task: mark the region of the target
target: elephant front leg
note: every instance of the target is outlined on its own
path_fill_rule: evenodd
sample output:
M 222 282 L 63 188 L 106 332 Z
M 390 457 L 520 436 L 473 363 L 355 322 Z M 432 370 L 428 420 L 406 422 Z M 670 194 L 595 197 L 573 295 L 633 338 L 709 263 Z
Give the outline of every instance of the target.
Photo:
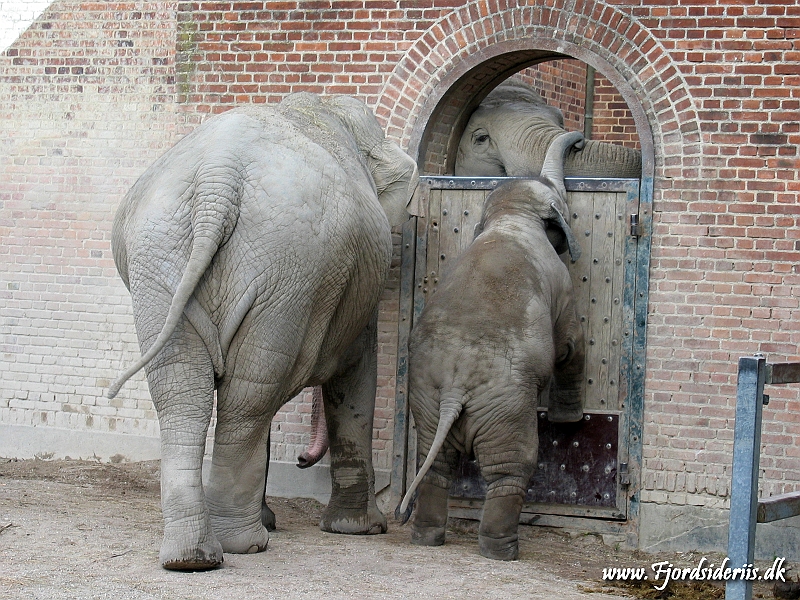
M 577 422 L 583 418 L 583 405 L 586 397 L 582 394 L 583 388 L 585 353 L 583 333 L 571 302 L 557 322 L 554 337 L 557 349 L 560 355 L 555 365 L 552 381 L 548 406 L 548 421 L 556 423 Z
M 199 570 L 217 567 L 223 562 L 223 550 L 212 529 L 206 505 L 202 481 L 202 466 L 205 442 L 213 405 L 213 368 L 209 357 L 196 334 L 185 321 L 176 331 L 171 342 L 148 367 L 147 372 L 149 387 L 159 418 L 161 441 L 161 496 L 164 521 L 164 536 L 159 556 L 162 567 L 172 570 Z
M 375 481 L 372 460 L 372 432 L 377 373 L 376 350 L 377 336 L 376 317 L 364 331 L 351 349 L 346 361 L 348 367 L 323 385 L 323 396 L 330 443 L 331 498 L 320 522 L 320 527 L 323 531 L 348 534 L 372 534 L 385 533 L 387 529 L 386 519 L 377 506 L 375 498 Z

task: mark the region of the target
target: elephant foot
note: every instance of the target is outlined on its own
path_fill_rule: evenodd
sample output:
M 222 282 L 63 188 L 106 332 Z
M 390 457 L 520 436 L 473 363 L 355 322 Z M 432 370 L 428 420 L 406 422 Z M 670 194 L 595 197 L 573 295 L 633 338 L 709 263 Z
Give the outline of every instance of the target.
M 564 408 L 555 406 L 548 408 L 548 421 L 555 423 L 571 423 L 581 421 L 583 418 L 583 408 L 579 406 L 575 408 Z
M 519 518 L 524 498 L 522 493 L 505 496 L 494 496 L 493 491 L 498 487 L 492 488 L 490 483 L 478 534 L 480 554 L 485 557 L 497 560 L 517 560 L 519 553 L 518 542 L 519 538 L 518 533 Z
M 265 501 L 262 501 L 261 510 L 261 522 L 264 527 L 269 531 L 276 531 L 276 518 L 275 514 L 269 507 Z
M 252 525 L 245 528 L 226 526 L 225 519 L 216 518 L 211 521 L 223 550 L 235 554 L 253 554 L 266 550 L 269 542 L 269 532 L 265 529 L 260 520 Z
M 192 547 L 169 540 L 165 538 L 160 550 L 159 559 L 162 567 L 167 570 L 188 571 L 197 571 L 213 569 L 218 567 L 224 562 L 223 549 L 220 543 L 215 539 L 211 539 L 199 545 Z
M 446 530 L 448 518 L 448 493 L 449 485 L 442 488 L 424 480 L 419 487 L 418 504 L 417 511 L 412 524 L 412 535 L 411 540 L 412 544 L 426 546 L 438 546 L 445 544 Z
M 354 535 L 373 535 L 387 533 L 387 519 L 372 502 L 373 506 L 368 510 L 333 508 L 329 506 L 324 512 L 320 524 L 320 529 L 324 532 Z
M 506 561 L 517 560 L 519 555 L 518 538 L 517 534 L 497 538 L 493 538 L 483 535 L 478 535 L 480 554 L 485 557 L 496 560 L 504 560 Z
M 250 554 L 265 551 L 268 545 L 269 537 L 268 532 L 259 521 L 256 527 L 240 533 L 234 534 L 217 534 L 223 549 L 226 552 L 237 554 Z
M 446 527 L 427 527 L 412 525 L 412 532 L 411 543 L 415 545 L 428 546 L 439 546 L 445 544 L 446 531 Z

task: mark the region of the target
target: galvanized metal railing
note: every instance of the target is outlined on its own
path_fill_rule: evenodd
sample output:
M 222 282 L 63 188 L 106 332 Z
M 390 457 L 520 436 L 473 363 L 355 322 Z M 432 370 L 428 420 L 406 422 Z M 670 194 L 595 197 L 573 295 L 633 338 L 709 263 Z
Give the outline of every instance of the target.
M 728 558 L 734 568 L 753 564 L 754 559 L 756 524 L 774 521 L 800 515 L 800 492 L 785 494 L 762 500 L 758 500 L 758 479 L 762 416 L 763 406 L 769 403 L 769 396 L 763 393 L 765 384 L 784 384 L 800 382 L 800 363 L 768 363 L 762 354 L 739 358 L 736 409 L 729 525 Z M 726 582 L 725 600 L 752 600 L 752 581 L 737 579 Z

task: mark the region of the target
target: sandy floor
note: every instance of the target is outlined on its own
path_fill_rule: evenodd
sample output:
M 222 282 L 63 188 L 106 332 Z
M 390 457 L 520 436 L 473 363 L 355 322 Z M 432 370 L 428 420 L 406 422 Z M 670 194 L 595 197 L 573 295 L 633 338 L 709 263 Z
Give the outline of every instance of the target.
M 596 536 L 578 536 L 540 527 L 521 526 L 520 561 L 506 562 L 487 560 L 478 554 L 475 523 L 455 520 L 445 546 L 432 549 L 410 545 L 410 530 L 391 521 L 387 535 L 361 537 L 326 534 L 317 529 L 321 505 L 312 500 L 275 499 L 270 503 L 278 518 L 278 530 L 272 533 L 268 551 L 255 555 L 226 555 L 223 567 L 206 573 L 171 573 L 158 567 L 158 552 L 162 533 L 157 462 L 114 465 L 72 461 L 0 461 L 0 598 L 83 599 L 144 599 L 341 598 L 457 598 L 461 600 L 490 598 L 561 600 L 628 597 L 624 590 L 600 584 L 603 566 L 649 566 L 651 557 L 607 547 Z M 647 596 L 638 590 L 639 597 L 678 598 L 672 595 Z

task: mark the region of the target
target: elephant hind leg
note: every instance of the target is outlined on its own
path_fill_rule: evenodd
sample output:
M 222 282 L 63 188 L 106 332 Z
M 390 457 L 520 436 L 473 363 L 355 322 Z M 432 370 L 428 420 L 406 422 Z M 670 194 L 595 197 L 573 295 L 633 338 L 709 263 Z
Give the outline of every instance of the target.
M 274 531 L 277 529 L 276 522 L 276 515 L 269 507 L 266 500 L 267 492 L 267 483 L 269 471 L 271 448 L 271 438 L 268 433 L 266 444 L 266 454 L 264 484 L 264 490 L 262 495 L 261 514 L 261 521 L 264 527 L 269 531 Z
M 475 451 L 482 474 L 487 483 L 487 493 L 479 530 L 479 545 L 481 554 L 485 557 L 500 560 L 516 560 L 519 554 L 518 541 L 518 526 L 527 486 L 535 468 L 538 445 L 538 432 L 535 417 L 536 413 L 533 409 L 531 419 L 524 419 L 525 423 L 515 422 L 513 429 L 509 429 L 508 439 L 499 443 L 506 443 L 511 439 L 515 447 L 498 449 L 496 440 L 491 440 L 492 447 L 487 449 L 487 443 L 476 444 Z
M 147 367 L 147 376 L 151 394 L 159 417 L 161 444 L 161 492 L 164 521 L 164 537 L 160 552 L 160 562 L 164 568 L 172 570 L 200 570 L 218 567 L 223 561 L 223 550 L 212 530 L 202 484 L 202 466 L 206 437 L 213 405 L 214 375 L 210 357 L 198 335 L 186 320 L 182 319 L 168 344 Z
M 413 545 L 430 546 L 439 546 L 445 543 L 448 514 L 447 502 L 448 498 L 448 490 L 425 481 L 420 484 L 418 498 L 418 507 L 412 525 L 412 534 L 411 541 Z
M 266 550 L 269 536 L 262 519 L 265 487 L 269 426 L 274 413 L 266 408 L 279 403 L 273 400 L 277 386 L 234 377 L 226 377 L 218 390 L 217 417 L 215 441 L 207 494 L 210 516 L 214 531 L 225 551 L 235 553 L 252 553 Z
M 448 517 L 448 501 L 449 491 L 459 458 L 459 452 L 446 440 L 444 444 L 419 486 L 414 513 L 411 542 L 416 545 L 433 546 L 441 545 L 445 542 Z M 429 453 L 438 424 L 438 405 L 434 402 L 422 402 L 415 396 L 413 405 L 416 409 L 414 413 L 418 434 L 418 455 L 425 458 Z
M 523 494 L 517 494 L 505 496 L 491 496 L 487 495 L 479 530 L 479 547 L 481 555 L 488 558 L 499 560 L 515 560 L 519 557 L 518 536 L 518 524 L 524 498 Z
M 442 460 L 441 455 L 436 459 L 420 485 L 416 503 L 416 508 L 412 525 L 411 544 L 427 546 L 437 546 L 445 543 L 448 514 L 448 498 L 452 475 L 458 455 L 454 450 L 449 451 L 446 447 L 443 451 L 453 455 L 448 460 Z

